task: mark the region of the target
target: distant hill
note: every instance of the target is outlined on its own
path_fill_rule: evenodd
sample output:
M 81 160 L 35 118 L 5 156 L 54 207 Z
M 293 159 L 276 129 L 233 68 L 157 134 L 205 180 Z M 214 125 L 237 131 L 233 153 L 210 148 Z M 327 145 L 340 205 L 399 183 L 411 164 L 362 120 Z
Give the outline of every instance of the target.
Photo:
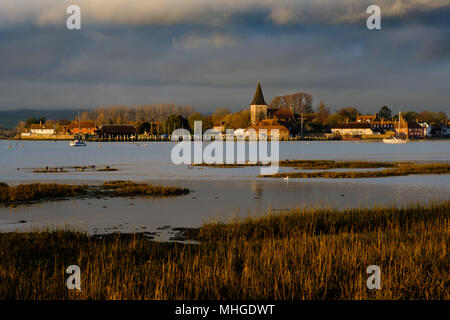
M 81 110 L 67 109 L 53 109 L 55 110 L 47 109 L 20 109 L 17 110 L 0 111 L 0 125 L 4 128 L 8 128 L 10 129 L 15 127 L 19 121 L 26 121 L 29 117 L 38 118 L 44 117 L 47 119 L 54 119 L 52 120 L 65 119 L 74 120 L 78 112 L 86 111 L 85 109 Z

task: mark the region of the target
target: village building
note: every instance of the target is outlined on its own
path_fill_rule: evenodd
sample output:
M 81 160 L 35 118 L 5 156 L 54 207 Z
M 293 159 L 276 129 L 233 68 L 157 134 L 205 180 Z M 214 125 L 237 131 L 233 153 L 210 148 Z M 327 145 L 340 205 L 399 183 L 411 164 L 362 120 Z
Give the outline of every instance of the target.
M 447 121 L 447 122 L 440 125 L 438 129 L 440 136 L 445 137 L 449 137 L 450 135 L 450 121 Z
M 252 139 L 258 137 L 260 130 L 266 130 L 266 135 L 268 139 L 287 139 L 290 135 L 290 129 L 295 123 L 295 119 L 291 110 L 287 108 L 269 108 L 265 101 L 260 82 L 258 81 L 255 93 L 253 99 L 250 104 L 250 114 L 251 126 L 245 130 L 245 135 Z
M 285 127 L 291 132 L 296 124 L 296 120 L 293 113 L 291 109 L 287 108 L 280 108 L 273 114 L 272 118 Z
M 32 124 L 30 127 L 29 133 L 31 136 L 48 135 L 54 135 L 55 133 L 55 125 L 53 124 L 45 124 L 39 123 L 41 124 Z
M 406 121 L 402 119 L 401 119 L 399 127 L 395 128 L 397 133 L 397 135 L 411 139 L 415 139 L 424 138 L 425 136 L 425 130 L 427 130 L 416 122 L 412 121 Z
M 395 122 L 387 120 L 382 119 L 378 121 L 377 120 L 375 121 L 370 122 L 369 125 L 370 125 L 372 130 L 375 132 L 385 133 L 387 131 L 395 131 Z
M 419 125 L 425 129 L 424 132 L 424 137 L 428 137 L 427 138 L 431 137 L 432 133 L 432 125 L 425 122 L 421 123 L 418 123 Z
M 213 131 L 219 133 L 225 133 L 226 128 L 225 127 L 225 122 L 222 121 L 222 122 L 214 124 L 212 128 Z
M 68 127 L 67 128 L 67 129 L 71 134 L 76 135 L 84 135 L 88 134 L 93 135 L 96 133 L 96 126 L 94 122 L 92 121 L 72 121 Z
M 356 122 L 366 122 L 371 123 L 377 120 L 378 120 L 378 118 L 377 114 L 369 115 L 362 115 L 358 114 L 356 120 Z
M 22 128 L 20 134 L 22 138 L 26 137 L 30 137 L 31 136 L 30 129 L 28 128 Z
M 393 121 L 382 119 L 384 118 L 379 118 L 377 113 L 376 113 L 372 115 L 364 115 L 358 114 L 355 122 L 362 123 L 368 123 L 370 126 L 373 132 L 380 133 L 384 133 L 388 131 L 395 131 L 394 127 L 395 123 Z
M 264 98 L 261 87 L 260 82 L 258 81 L 256 90 L 254 96 L 254 97 L 250 104 L 250 111 L 251 125 L 253 125 L 257 124 L 262 120 L 266 119 L 268 115 L 268 106 Z
M 368 122 L 349 122 L 345 123 L 339 123 L 333 127 L 331 129 L 332 134 L 345 135 L 371 135 L 374 133 L 371 127 Z
M 289 130 L 278 122 L 277 119 L 265 119 L 256 124 L 251 126 L 245 130 L 245 134 L 250 138 L 255 139 L 261 135 L 265 135 L 266 138 L 274 140 L 285 139 L 289 138 Z

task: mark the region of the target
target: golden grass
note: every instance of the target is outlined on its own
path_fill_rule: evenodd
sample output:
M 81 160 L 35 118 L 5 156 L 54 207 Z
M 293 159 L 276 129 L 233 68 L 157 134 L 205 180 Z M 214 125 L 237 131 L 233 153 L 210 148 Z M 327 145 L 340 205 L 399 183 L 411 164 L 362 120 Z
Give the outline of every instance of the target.
M 248 162 L 246 163 L 222 163 L 224 164 L 216 163 L 209 164 L 205 163 L 197 164 L 192 164 L 192 167 L 202 167 L 221 168 L 239 168 L 246 167 L 265 166 L 270 165 L 270 161 L 269 163 L 264 163 L 257 161 L 259 162 L 253 163 Z
M 279 162 L 279 167 L 295 167 L 301 169 L 326 169 L 349 168 L 380 168 L 395 167 L 397 163 L 391 162 L 367 161 L 346 161 L 324 160 L 284 160 Z
M 323 209 L 294 210 L 276 215 L 270 214 L 261 218 L 249 218 L 243 221 L 228 224 L 212 223 L 186 233 L 201 242 L 197 245 L 152 242 L 139 235 L 96 238 L 70 231 L 0 234 L 0 298 L 5 299 L 450 299 L 450 278 L 448 272 L 449 221 L 450 201 L 427 206 L 415 205 L 404 208 L 395 207 L 343 210 Z M 82 292 L 68 291 L 65 287 L 65 268 L 73 263 L 79 265 L 82 273 Z M 367 290 L 366 285 L 366 267 L 374 264 L 381 268 L 381 290 Z
M 165 196 L 170 196 L 181 195 L 189 193 L 189 189 L 174 187 L 160 186 L 152 185 L 145 183 L 137 183 L 129 181 L 122 181 L 118 180 L 116 181 L 112 181 L 106 182 L 101 186 L 105 189 L 112 189 L 114 195 L 121 196 L 128 196 L 137 195 L 150 196 L 154 195 Z
M 261 177 L 278 178 L 288 177 L 291 178 L 371 178 L 386 177 L 428 174 L 450 174 L 450 164 L 446 163 L 420 164 L 399 164 L 395 167 L 377 171 L 343 171 L 339 172 L 327 171 L 305 172 L 289 172 L 279 173 L 272 175 L 261 175 Z
M 132 196 L 174 196 L 188 194 L 189 190 L 184 188 L 160 186 L 144 183 L 138 183 L 122 181 L 105 182 L 102 186 L 74 185 L 50 183 L 42 183 L 22 184 L 15 186 L 9 186 L 4 183 L 0 183 L 0 204 L 17 203 L 21 203 L 79 197 L 109 197 Z
M 33 201 L 51 198 L 73 197 L 86 190 L 87 186 L 83 185 L 68 185 L 52 183 L 45 184 L 41 183 L 23 184 L 15 186 L 9 186 L 3 183 L 0 186 L 0 203 L 24 201 Z
M 324 169 L 347 168 L 376 168 L 393 167 L 397 166 L 397 163 L 391 162 L 362 161 L 346 161 L 324 160 L 283 160 L 278 162 L 279 167 L 294 167 L 300 169 Z M 226 164 L 193 164 L 192 166 L 208 167 L 219 168 L 236 168 L 256 166 L 268 166 L 272 163 L 266 163 L 258 162 L 256 163 L 248 163 L 240 164 L 236 163 Z

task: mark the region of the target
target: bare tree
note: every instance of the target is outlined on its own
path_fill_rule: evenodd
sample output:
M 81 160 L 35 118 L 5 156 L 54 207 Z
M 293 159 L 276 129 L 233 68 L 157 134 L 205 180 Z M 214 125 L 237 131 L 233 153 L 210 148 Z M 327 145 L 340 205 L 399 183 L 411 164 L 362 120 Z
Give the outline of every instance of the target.
M 313 99 L 312 95 L 307 93 L 298 92 L 293 94 L 278 96 L 273 99 L 270 104 L 270 108 L 289 108 L 293 114 L 297 115 L 305 113 L 313 113 L 312 103 Z

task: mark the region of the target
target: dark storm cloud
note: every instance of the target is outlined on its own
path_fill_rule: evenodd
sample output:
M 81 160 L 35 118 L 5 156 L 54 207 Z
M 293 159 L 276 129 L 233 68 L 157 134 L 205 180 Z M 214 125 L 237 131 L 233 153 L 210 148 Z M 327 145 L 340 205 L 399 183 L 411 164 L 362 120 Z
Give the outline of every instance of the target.
M 353 105 L 370 112 L 384 104 L 410 108 L 449 109 L 450 93 L 450 46 L 447 40 L 450 30 L 450 11 L 443 9 L 426 11 L 421 15 L 419 9 L 410 9 L 411 19 L 393 13 L 383 22 L 381 31 L 368 31 L 362 19 L 341 23 L 309 24 L 288 23 L 290 17 L 279 12 L 276 19 L 268 19 L 275 8 L 265 7 L 252 12 L 242 11 L 233 14 L 224 25 L 197 24 L 178 16 L 179 22 L 168 25 L 136 24 L 89 24 L 80 31 L 68 31 L 63 27 L 50 24 L 35 27 L 25 24 L 0 28 L 0 109 L 10 109 L 24 107 L 92 107 L 111 104 L 146 104 L 164 102 L 191 104 L 201 111 L 210 111 L 219 107 L 242 108 L 248 105 L 257 80 L 262 80 L 267 101 L 276 95 L 298 91 L 313 92 L 316 104 L 321 99 L 333 107 Z M 333 16 L 327 11 L 324 15 Z

